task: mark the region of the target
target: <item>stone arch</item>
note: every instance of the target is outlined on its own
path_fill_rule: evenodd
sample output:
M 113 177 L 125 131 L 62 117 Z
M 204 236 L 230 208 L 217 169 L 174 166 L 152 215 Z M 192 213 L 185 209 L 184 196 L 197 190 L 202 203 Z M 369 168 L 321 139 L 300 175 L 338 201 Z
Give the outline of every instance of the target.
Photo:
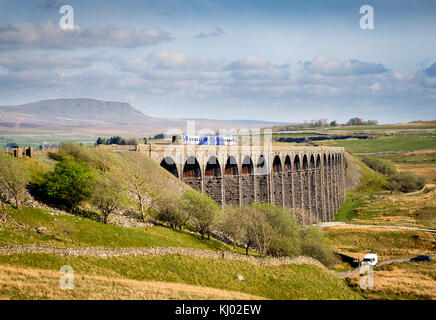
M 213 199 L 219 204 L 221 204 L 223 195 L 222 191 L 222 187 L 221 168 L 218 160 L 215 156 L 211 156 L 207 162 L 204 175 L 205 176 L 204 183 L 204 190 L 205 194 L 209 196 Z
M 200 166 L 197 160 L 194 156 L 190 156 L 186 161 L 183 168 L 183 174 L 182 176 L 184 181 L 194 189 L 200 192 L 204 191 L 203 190 L 202 178 L 202 174 Z
M 247 155 L 244 159 L 242 163 L 241 170 L 241 175 L 249 175 L 254 173 L 254 168 L 253 163 L 251 157 Z
M 282 206 L 283 204 L 283 184 L 282 165 L 281 160 L 279 155 L 276 155 L 273 160 L 272 171 L 273 196 L 274 204 Z
M 284 165 L 284 170 L 285 172 L 289 172 L 293 170 L 292 169 L 291 159 L 289 155 L 288 154 L 285 158 Z
M 179 176 L 177 166 L 173 158 L 167 156 L 161 161 L 160 166 L 168 171 L 176 177 L 179 178 Z
M 323 187 L 323 197 L 324 205 L 323 203 L 324 217 L 324 221 L 328 221 L 330 216 L 330 206 L 331 208 L 330 199 L 330 181 L 328 167 L 328 157 L 324 152 L 323 159 L 323 174 L 324 178 Z
M 309 168 L 308 159 L 307 160 L 307 156 L 306 154 L 303 156 L 302 167 L 305 171 L 306 170 Z
M 310 156 L 310 169 L 314 169 L 316 166 L 315 162 L 315 158 L 313 154 Z
M 282 172 L 282 166 L 280 158 L 277 154 L 274 158 L 273 163 L 273 173 L 278 173 Z
M 263 155 L 260 155 L 257 160 L 256 165 L 256 177 L 255 175 L 256 183 L 256 201 L 259 202 L 269 202 L 270 198 L 269 193 L 269 188 L 270 186 L 268 173 L 266 159 Z
M 260 155 L 257 161 L 256 166 L 256 172 L 257 174 L 261 174 L 263 175 L 267 174 L 267 167 L 266 158 L 262 155 Z
M 224 171 L 224 175 L 230 175 L 234 176 L 238 175 L 238 165 L 236 160 L 235 157 L 231 156 L 229 156 L 226 163 Z
M 333 152 L 332 157 L 331 173 L 332 187 L 333 185 L 332 192 L 332 199 L 333 205 L 332 216 L 332 220 L 334 217 L 334 215 L 339 206 L 338 203 L 338 188 L 337 169 L 337 154 Z
M 205 177 L 210 177 L 212 176 L 217 177 L 221 177 L 221 168 L 218 160 L 215 156 L 211 156 L 208 161 L 206 165 L 205 172 Z
M 241 184 L 241 204 L 244 205 L 251 203 L 255 201 L 255 189 L 254 168 L 253 161 L 249 155 L 246 155 L 243 160 L 241 166 L 241 172 L 240 176 Z
M 287 154 L 284 161 L 283 174 L 283 201 L 285 206 L 294 208 L 294 205 L 293 185 L 292 168 L 291 157 Z
M 303 208 L 306 212 L 311 213 L 311 199 L 310 178 L 309 162 L 307 154 L 304 154 L 302 164 L 303 169 L 302 176 L 302 183 L 303 193 L 302 191 L 303 197 L 302 195 L 303 203 Z
M 183 170 L 183 178 L 201 178 L 201 171 L 200 166 L 197 160 L 194 156 L 190 156 L 186 161 Z
M 321 165 L 321 157 L 319 153 L 316 156 L 315 173 L 314 171 L 315 195 L 316 199 L 315 204 L 315 210 L 320 221 L 324 221 L 323 212 L 324 212 L 323 199 L 323 190 L 322 183 L 323 179 L 321 169 L 320 171 Z
M 238 165 L 236 159 L 232 156 L 228 156 L 225 166 L 224 173 L 224 198 L 226 204 L 236 205 L 240 205 L 240 189 L 238 171 Z
M 304 208 L 303 207 L 303 196 L 302 175 L 301 168 L 302 168 L 300 156 L 298 154 L 294 156 L 293 165 L 293 170 L 291 175 L 292 177 L 292 186 L 294 203 L 294 207 L 300 209 Z
M 316 215 L 317 213 L 317 206 L 318 208 L 317 200 L 316 187 L 317 189 L 316 172 L 316 163 L 314 154 L 311 154 L 309 160 L 310 161 L 308 173 L 308 185 L 309 195 L 308 195 L 310 199 L 309 202 L 309 210 L 312 215 Z
M 294 159 L 293 166 L 293 171 L 300 171 L 301 169 L 301 163 L 299 155 L 296 155 Z

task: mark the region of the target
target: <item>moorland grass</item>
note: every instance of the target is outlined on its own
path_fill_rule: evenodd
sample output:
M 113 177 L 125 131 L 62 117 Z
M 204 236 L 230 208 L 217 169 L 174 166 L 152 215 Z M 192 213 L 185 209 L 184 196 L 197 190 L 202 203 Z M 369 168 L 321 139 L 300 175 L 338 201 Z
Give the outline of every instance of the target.
M 175 255 L 171 256 L 123 257 L 112 258 L 76 257 L 64 257 L 42 254 L 30 254 L 26 255 L 0 256 L 0 264 L 19 267 L 44 269 L 57 272 L 62 265 L 72 265 L 76 276 L 80 279 L 80 275 L 100 275 L 113 278 L 146 281 L 148 280 L 188 284 L 241 292 L 272 299 L 358 299 L 362 296 L 348 287 L 345 282 L 329 272 L 312 265 L 259 266 L 244 262 Z M 246 279 L 242 281 L 236 279 L 238 273 Z

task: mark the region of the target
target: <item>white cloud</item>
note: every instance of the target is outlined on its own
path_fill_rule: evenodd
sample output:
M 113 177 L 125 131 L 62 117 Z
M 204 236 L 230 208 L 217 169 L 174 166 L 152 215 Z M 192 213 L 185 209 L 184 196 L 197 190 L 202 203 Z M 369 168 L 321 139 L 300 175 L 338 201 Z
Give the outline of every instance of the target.
M 153 28 L 142 30 L 137 30 L 132 28 L 108 27 L 93 27 L 81 29 L 77 26 L 75 30 L 64 30 L 49 20 L 38 24 L 31 23 L 11 24 L 0 26 L 0 49 L 45 49 L 49 48 L 64 49 L 80 48 L 101 47 L 140 47 L 154 45 L 163 42 L 170 41 L 171 37 L 169 33 L 159 29 Z
M 352 60 L 342 61 L 325 56 L 319 56 L 312 61 L 308 61 L 303 64 L 305 71 L 309 73 L 318 74 L 326 76 L 343 76 L 354 75 L 375 74 L 379 74 L 387 72 L 387 69 L 380 63 L 369 63 L 356 60 Z
M 49 52 L 39 54 L 31 53 L 27 51 L 0 51 L 0 66 L 12 71 L 40 69 L 44 70 L 61 69 L 83 69 L 91 66 L 91 64 L 99 59 L 97 56 L 90 55 L 84 56 L 75 56 L 60 54 Z
M 285 115 L 289 108 L 305 109 L 318 106 L 325 108 L 359 108 L 375 106 L 415 105 L 417 100 L 422 105 L 427 106 L 434 102 L 434 95 L 431 91 L 436 85 L 436 77 L 429 77 L 428 67 L 415 74 L 397 71 L 376 72 L 370 73 L 371 68 L 368 63 L 319 58 L 313 59 L 310 68 L 292 68 L 287 64 L 274 64 L 267 60 L 253 56 L 242 57 L 234 61 L 214 59 L 201 55 L 189 55 L 182 53 L 159 50 L 142 57 L 127 59 L 119 56 L 109 59 L 103 56 L 73 56 L 50 50 L 41 54 L 30 53 L 20 50 L 13 54 L 9 52 L 0 52 L 0 66 L 6 70 L 0 74 L 0 97 L 34 96 L 36 92 L 72 97 L 90 96 L 123 101 L 130 100 L 140 104 L 145 104 L 155 96 L 159 106 L 159 99 L 174 100 L 174 104 L 182 100 L 187 105 L 201 102 L 205 113 L 211 105 L 226 107 L 236 102 L 240 107 L 255 105 L 271 106 L 273 104 L 282 106 Z M 368 67 L 363 73 L 361 66 Z

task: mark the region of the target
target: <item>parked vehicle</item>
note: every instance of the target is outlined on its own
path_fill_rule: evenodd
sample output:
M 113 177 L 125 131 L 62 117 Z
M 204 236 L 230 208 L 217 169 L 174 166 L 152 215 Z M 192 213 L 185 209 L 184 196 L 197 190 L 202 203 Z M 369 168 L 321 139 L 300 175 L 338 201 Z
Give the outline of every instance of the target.
M 426 261 L 424 262 L 430 261 L 432 260 L 431 256 L 427 255 L 419 255 L 415 257 L 410 259 L 410 261 L 415 262 Z
M 369 253 L 365 255 L 361 263 L 362 267 L 364 265 L 376 266 L 378 263 L 378 257 L 376 253 Z

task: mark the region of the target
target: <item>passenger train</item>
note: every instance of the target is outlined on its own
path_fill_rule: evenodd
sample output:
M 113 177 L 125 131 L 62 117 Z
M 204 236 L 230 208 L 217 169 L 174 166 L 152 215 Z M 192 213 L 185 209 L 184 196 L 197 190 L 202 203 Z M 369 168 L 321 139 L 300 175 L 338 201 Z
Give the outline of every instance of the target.
M 183 145 L 222 145 L 233 146 L 238 145 L 238 138 L 235 136 L 209 136 L 187 135 L 174 135 L 172 138 L 172 144 Z

